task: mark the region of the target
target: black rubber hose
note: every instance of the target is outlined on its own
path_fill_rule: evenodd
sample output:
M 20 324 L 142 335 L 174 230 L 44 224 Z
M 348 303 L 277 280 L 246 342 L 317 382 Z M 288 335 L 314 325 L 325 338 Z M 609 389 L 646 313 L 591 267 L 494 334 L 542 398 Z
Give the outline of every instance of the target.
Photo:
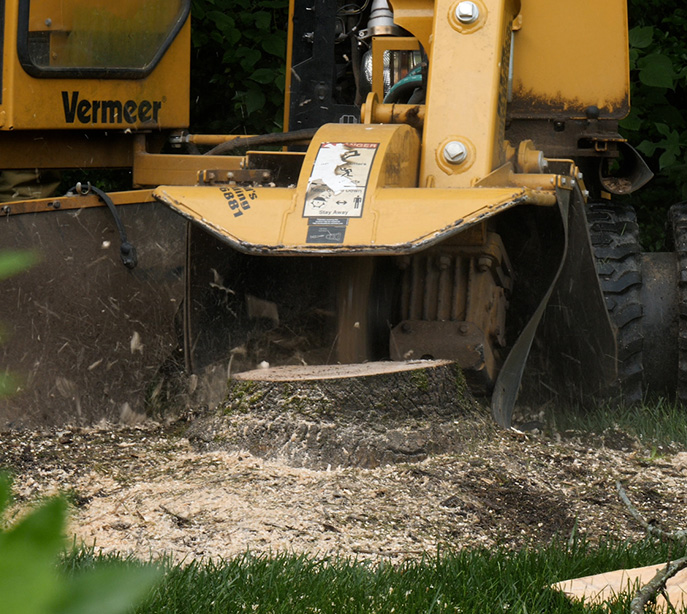
M 274 133 L 249 137 L 238 137 L 220 144 L 209 150 L 203 155 L 217 155 L 225 153 L 241 147 L 248 147 L 270 145 L 276 145 L 292 143 L 298 141 L 311 140 L 317 131 L 316 127 L 288 132 Z
M 78 183 L 68 191 L 74 193 L 84 196 L 92 192 L 108 207 L 114 219 L 120 238 L 120 257 L 122 262 L 127 268 L 132 269 L 137 266 L 137 252 L 134 246 L 129 242 L 124 225 L 111 198 L 102 190 L 88 183 L 85 189 L 81 183 Z

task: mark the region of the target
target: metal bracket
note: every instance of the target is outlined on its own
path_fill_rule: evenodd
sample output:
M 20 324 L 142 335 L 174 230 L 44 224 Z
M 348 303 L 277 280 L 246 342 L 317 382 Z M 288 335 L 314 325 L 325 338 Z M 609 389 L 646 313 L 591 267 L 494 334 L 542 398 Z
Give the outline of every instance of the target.
M 267 169 L 252 169 L 222 170 L 214 169 L 216 170 L 206 169 L 198 172 L 198 185 L 207 185 L 245 183 L 255 183 L 260 184 L 272 182 L 272 172 Z

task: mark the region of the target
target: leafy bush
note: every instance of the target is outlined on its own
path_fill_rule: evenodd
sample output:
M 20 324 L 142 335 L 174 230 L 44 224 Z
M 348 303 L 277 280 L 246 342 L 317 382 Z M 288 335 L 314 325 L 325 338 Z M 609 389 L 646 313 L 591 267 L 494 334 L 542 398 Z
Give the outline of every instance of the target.
M 283 118 L 284 77 L 285 73 L 288 0 L 193 0 L 192 9 L 191 125 L 195 131 L 226 133 L 251 133 L 260 134 L 281 130 Z
M 10 614 L 113 614 L 128 612 L 134 604 L 146 596 L 159 576 L 159 571 L 153 566 L 120 562 L 98 565 L 89 570 L 71 574 L 57 572 L 60 556 L 63 551 L 67 504 L 63 498 L 57 497 L 45 502 L 13 525 L 0 531 L 0 612 Z M 0 519 L 4 520 L 10 500 L 11 484 L 7 476 L 0 476 Z
M 646 158 L 656 174 L 655 180 L 633 197 L 644 232 L 644 248 L 663 249 L 665 213 L 673 203 L 687 198 L 687 73 L 687 9 L 682 0 L 630 0 L 630 55 L 632 110 L 629 116 L 620 123 L 624 135 Z

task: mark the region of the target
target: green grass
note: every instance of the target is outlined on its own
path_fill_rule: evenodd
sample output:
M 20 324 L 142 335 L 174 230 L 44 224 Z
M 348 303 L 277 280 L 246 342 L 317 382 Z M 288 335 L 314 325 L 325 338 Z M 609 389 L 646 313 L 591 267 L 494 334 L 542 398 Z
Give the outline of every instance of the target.
M 635 406 L 626 406 L 619 404 L 604 404 L 589 410 L 572 410 L 560 411 L 553 407 L 547 420 L 554 429 L 560 432 L 570 430 L 581 432 L 601 434 L 610 429 L 616 429 L 635 436 L 647 446 L 662 446 L 674 444 L 682 448 L 687 447 L 687 409 L 675 402 L 664 399 L 657 399 Z
M 143 604 L 134 610 L 135 614 L 203 614 L 252 612 L 276 614 L 313 613 L 433 613 L 454 612 L 482 614 L 504 612 L 528 614 L 592 612 L 627 612 L 629 598 L 624 598 L 605 609 L 574 603 L 546 586 L 556 581 L 614 569 L 638 566 L 664 561 L 670 556 L 666 546 L 647 542 L 630 545 L 608 541 L 593 547 L 583 541 L 569 545 L 554 543 L 545 548 L 510 551 L 503 549 L 448 552 L 398 565 L 388 563 L 374 564 L 339 558 L 318 559 L 300 555 L 261 556 L 248 554 L 228 561 L 192 562 L 180 565 L 164 564 L 164 579 Z M 86 550 L 68 556 L 64 564 L 68 572 L 72 573 L 98 564 L 103 559 Z

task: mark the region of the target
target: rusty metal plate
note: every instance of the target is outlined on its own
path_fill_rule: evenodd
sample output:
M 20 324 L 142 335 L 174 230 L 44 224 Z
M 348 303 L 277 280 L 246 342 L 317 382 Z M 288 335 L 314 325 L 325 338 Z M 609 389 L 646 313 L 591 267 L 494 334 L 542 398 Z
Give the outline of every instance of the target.
M 392 330 L 390 343 L 392 360 L 415 360 L 425 358 L 454 360 L 462 368 L 478 370 L 483 369 L 490 356 L 485 355 L 491 353 L 485 341 L 483 332 L 474 324 L 469 322 L 406 320 Z
M 143 411 L 144 398 L 160 367 L 173 353 L 177 345 L 174 321 L 183 294 L 184 237 L 185 221 L 161 204 L 129 204 L 117 208 L 139 255 L 139 266 L 133 270 L 126 269 L 120 262 L 117 229 L 106 207 L 12 216 L 0 220 L 3 249 L 32 249 L 38 253 L 41 261 L 28 271 L 3 281 L 0 296 L 0 320 L 6 333 L 0 348 L 0 369 L 15 375 L 20 383 L 11 395 L 0 399 L 0 426 L 35 426 L 65 423 L 91 423 L 101 419 L 118 420 L 122 413 Z

